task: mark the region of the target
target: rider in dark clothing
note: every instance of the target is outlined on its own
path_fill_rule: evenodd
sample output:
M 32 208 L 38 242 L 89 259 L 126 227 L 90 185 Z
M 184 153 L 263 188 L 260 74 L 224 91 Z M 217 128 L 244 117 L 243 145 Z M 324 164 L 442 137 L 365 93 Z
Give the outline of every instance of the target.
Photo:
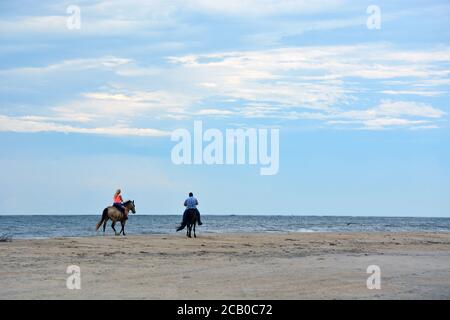
M 194 211 L 197 215 L 197 217 L 198 225 L 202 225 L 200 214 L 199 210 L 197 209 L 198 201 L 193 195 L 192 191 L 190 194 L 189 192 L 189 196 L 190 197 L 185 200 L 184 205 L 186 208 L 183 215 L 183 219 L 181 224 L 177 229 L 177 231 L 183 230 L 185 227 L 187 223 L 187 216 L 190 211 Z

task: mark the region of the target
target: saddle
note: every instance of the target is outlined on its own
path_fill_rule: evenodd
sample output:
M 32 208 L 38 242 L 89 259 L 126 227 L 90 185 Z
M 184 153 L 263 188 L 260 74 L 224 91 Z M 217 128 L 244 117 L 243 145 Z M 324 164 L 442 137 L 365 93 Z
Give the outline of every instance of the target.
M 122 205 L 118 204 L 113 204 L 113 206 L 119 210 L 122 214 L 125 214 L 125 209 Z

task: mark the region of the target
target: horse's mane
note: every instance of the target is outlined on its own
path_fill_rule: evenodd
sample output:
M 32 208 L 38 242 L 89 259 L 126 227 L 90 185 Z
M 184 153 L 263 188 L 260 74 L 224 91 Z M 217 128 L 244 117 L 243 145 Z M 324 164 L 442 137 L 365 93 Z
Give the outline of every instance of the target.
M 131 200 L 127 200 L 122 204 L 125 205 L 126 205 L 130 203 L 131 202 L 133 202 Z

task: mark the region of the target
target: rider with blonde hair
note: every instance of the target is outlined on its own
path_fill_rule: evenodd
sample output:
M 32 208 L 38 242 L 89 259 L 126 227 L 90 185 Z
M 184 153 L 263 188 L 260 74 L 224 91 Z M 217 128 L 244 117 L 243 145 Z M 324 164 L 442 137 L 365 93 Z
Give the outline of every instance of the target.
M 113 200 L 113 206 L 115 207 L 125 215 L 125 219 L 128 219 L 128 215 L 127 214 L 124 206 L 123 205 L 123 199 L 121 195 L 121 190 L 119 189 L 117 189 L 114 195 Z

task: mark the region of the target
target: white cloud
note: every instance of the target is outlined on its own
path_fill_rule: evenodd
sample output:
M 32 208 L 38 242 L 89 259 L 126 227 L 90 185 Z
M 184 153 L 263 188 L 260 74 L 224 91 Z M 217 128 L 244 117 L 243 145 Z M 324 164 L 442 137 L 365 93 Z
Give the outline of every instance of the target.
M 450 84 L 450 78 L 446 77 L 448 78 L 425 79 L 420 79 L 420 81 L 417 81 L 413 83 L 410 83 L 408 84 L 416 87 L 426 87 L 445 86 L 449 86 Z
M 437 109 L 427 104 L 410 101 L 400 101 L 382 100 L 378 106 L 363 110 L 358 110 L 344 111 L 339 113 L 339 117 L 357 119 L 371 119 L 379 117 L 396 117 L 401 116 L 431 118 L 441 118 L 446 114 L 441 110 Z
M 45 121 L 38 121 L 43 120 L 35 117 L 12 117 L 0 115 L 0 131 L 7 132 L 24 132 L 28 133 L 45 132 L 77 133 L 86 134 L 112 135 L 113 136 L 144 136 L 161 137 L 170 135 L 170 132 L 151 128 L 132 128 L 120 126 L 110 127 L 103 127 L 85 128 Z
M 185 14 L 201 14 L 237 17 L 263 17 L 295 14 L 300 15 L 313 14 L 341 9 L 346 0 L 328 0 L 320 2 L 304 0 L 233 0 L 221 1 L 199 0 L 177 0 L 173 1 L 155 0 L 129 0 L 125 2 L 117 0 L 106 0 L 108 1 L 85 2 L 78 4 L 81 10 L 81 29 L 74 31 L 67 28 L 67 20 L 70 15 L 66 13 L 67 6 L 72 3 L 63 2 L 44 7 L 48 15 L 39 15 L 21 16 L 0 20 L 0 30 L 4 31 L 3 36 L 20 34 L 25 35 L 35 34 L 56 35 L 60 36 L 76 34 L 84 36 L 95 35 L 123 35 L 140 33 L 149 34 L 157 34 L 162 30 L 177 28 L 182 29 L 184 23 L 181 17 Z
M 382 130 L 390 128 L 395 128 L 402 127 L 413 128 L 422 127 L 423 129 L 428 128 L 435 127 L 431 125 L 426 125 L 430 121 L 420 120 L 411 120 L 399 118 L 394 118 L 382 117 L 373 119 L 360 121 L 358 120 L 333 120 L 327 121 L 328 125 L 337 126 L 341 128 L 346 128 L 360 130 Z
M 374 108 L 375 113 L 380 115 L 395 116 L 408 116 L 430 118 L 442 118 L 446 113 L 429 105 L 424 103 L 420 103 L 411 101 L 399 101 L 383 100 L 380 105 Z
M 15 131 L 15 127 L 21 132 L 23 124 L 30 133 L 35 126 L 40 129 L 37 131 L 44 131 L 47 127 L 51 131 L 120 135 L 137 135 L 158 136 L 166 134 L 162 130 L 135 128 L 134 123 L 150 123 L 154 125 L 158 119 L 167 118 L 180 120 L 188 118 L 186 114 L 187 104 L 192 103 L 192 97 L 186 97 L 177 93 L 172 94 L 164 91 L 128 91 L 124 90 L 115 92 L 104 91 L 81 93 L 81 99 L 75 100 L 50 108 L 47 112 L 48 116 L 27 116 L 19 118 L 12 118 L 13 122 L 1 129 L 5 131 Z M 201 115 L 209 114 L 207 109 Z
M 4 20 L 0 20 L 0 29 L 5 34 L 13 34 L 22 33 L 26 34 L 30 32 L 35 33 L 49 33 L 68 31 L 66 24 L 67 20 L 67 16 L 57 15 L 51 16 L 35 16 L 21 17 L 14 19 Z
M 360 110 L 341 111 L 328 115 L 328 119 L 332 118 L 336 120 L 327 121 L 328 124 L 349 125 L 361 125 L 367 129 L 382 129 L 388 127 L 418 127 L 419 124 L 421 128 L 434 128 L 437 126 L 431 123 L 432 120 L 440 119 L 444 117 L 446 113 L 427 104 L 409 101 L 400 101 L 382 100 L 380 104 L 372 108 Z
M 209 13 L 224 15 L 222 14 L 245 16 L 263 16 L 285 14 L 311 14 L 320 12 L 336 10 L 343 5 L 346 1 L 334 0 L 330 0 L 319 2 L 315 1 L 301 0 L 233 0 L 221 1 L 199 0 L 185 0 L 179 2 L 183 7 L 183 5 L 189 9 L 195 11 L 201 11 Z
M 424 130 L 437 129 L 441 128 L 437 125 L 418 125 L 420 126 L 415 126 L 411 127 L 411 130 Z
M 442 119 L 447 113 L 424 102 L 385 100 L 379 93 L 390 96 L 402 94 L 419 95 L 425 98 L 448 93 L 445 80 L 448 72 L 440 63 L 450 60 L 450 50 L 444 47 L 426 50 L 401 50 L 385 44 L 363 44 L 340 46 L 318 46 L 247 51 L 237 51 L 206 54 L 194 54 L 167 57 L 170 65 L 165 67 L 143 66 L 131 59 L 112 56 L 67 60 L 41 67 L 23 68 L 0 71 L 7 78 L 13 74 L 23 77 L 24 82 L 31 73 L 34 81 L 38 82 L 51 72 L 58 72 L 58 85 L 64 85 L 65 77 L 83 71 L 83 77 L 95 77 L 98 71 L 108 70 L 114 73 L 113 81 L 95 89 L 78 93 L 64 102 L 49 108 L 47 117 L 65 119 L 72 118 L 75 124 L 84 123 L 94 127 L 114 127 L 118 120 L 132 127 L 134 123 L 164 119 L 185 120 L 195 116 L 222 118 L 261 119 L 265 118 L 289 120 L 311 119 L 331 124 L 356 122 L 367 127 L 377 127 L 419 125 L 415 121 L 432 121 Z M 431 80 L 441 85 L 438 91 L 434 91 L 398 88 L 416 80 L 422 81 Z M 364 96 L 373 86 L 377 87 L 377 100 L 381 101 L 377 106 L 365 109 L 357 108 L 364 101 Z M 152 90 L 145 87 L 159 88 Z
M 56 63 L 44 66 L 38 67 L 21 67 L 17 68 L 0 70 L 0 74 L 5 75 L 30 75 L 30 74 L 42 76 L 43 74 L 51 72 L 58 72 L 81 71 L 91 69 L 97 69 L 113 70 L 119 67 L 130 63 L 133 60 L 112 56 L 103 56 L 105 57 L 94 58 L 74 59 L 66 60 Z
M 421 120 L 411 120 L 399 118 L 387 118 L 381 117 L 383 118 L 379 118 L 367 120 L 363 121 L 363 123 L 367 129 L 379 129 L 387 127 L 396 126 L 408 126 L 422 124 L 427 123 L 427 121 Z
M 445 92 L 441 91 L 429 91 L 409 90 L 384 90 L 380 93 L 391 95 L 415 95 L 429 97 L 434 97 L 439 96 L 445 94 Z
M 254 51 L 228 52 L 223 53 L 199 55 L 189 55 L 169 58 L 170 62 L 181 65 L 192 70 L 200 69 L 219 70 L 225 71 L 220 68 L 230 68 L 235 71 L 244 71 L 243 77 L 263 79 L 277 79 L 276 73 L 289 71 L 322 72 L 315 76 L 325 76 L 337 78 L 350 77 L 373 79 L 381 79 L 405 77 L 428 77 L 433 76 L 444 77 L 449 74 L 450 70 L 435 68 L 434 64 L 441 61 L 450 62 L 450 49 L 444 48 L 439 50 L 421 51 L 403 51 L 384 44 L 363 44 L 361 45 L 302 47 Z
M 159 109 L 159 111 L 170 112 L 179 112 L 183 111 L 190 105 L 194 104 L 197 98 L 178 92 L 170 92 L 162 90 L 151 91 L 129 90 L 122 89 L 122 91 L 112 92 L 89 92 L 81 94 L 85 99 L 71 103 L 70 108 L 73 110 L 88 110 L 100 114 L 111 114 L 134 117 L 140 113 Z
M 196 112 L 195 111 L 195 115 L 208 116 L 230 116 L 235 115 L 235 112 L 229 110 L 225 110 L 206 108 L 207 109 L 202 109 Z
M 3 36 L 20 34 L 21 35 L 56 35 L 60 36 L 75 35 L 87 36 L 92 35 L 124 35 L 137 32 L 146 33 L 150 34 L 161 28 L 173 27 L 175 23 L 173 15 L 176 8 L 165 1 L 156 0 L 144 1 L 129 0 L 128 2 L 109 0 L 108 1 L 84 2 L 79 4 L 81 21 L 80 29 L 74 30 L 67 29 L 67 21 L 70 14 L 66 12 L 67 7 L 75 3 L 60 2 L 44 8 L 47 15 L 41 15 L 19 16 L 12 18 L 8 18 L 0 21 L 0 30 L 4 31 Z
M 338 109 L 352 105 L 365 90 L 366 81 L 379 81 L 380 85 L 390 78 L 389 86 L 403 83 L 402 78 L 412 81 L 432 78 L 441 79 L 446 77 L 449 71 L 439 67 L 437 63 L 444 61 L 450 62 L 450 50 L 446 48 L 434 49 L 427 51 L 410 51 L 400 50 L 386 44 L 364 44 L 362 45 L 306 47 L 252 51 L 228 52 L 210 54 L 169 57 L 169 61 L 176 67 L 173 72 L 181 78 L 189 76 L 189 81 L 194 82 L 197 88 L 202 88 L 201 96 L 206 97 L 217 96 L 237 101 L 244 101 L 243 106 L 233 106 L 241 111 L 236 114 L 246 117 L 265 118 L 303 118 L 306 114 L 296 113 L 295 109 L 321 110 L 327 115 L 343 111 Z M 381 115 L 392 115 L 393 110 L 401 110 L 407 114 L 414 112 L 429 112 L 431 107 L 409 103 L 405 105 L 401 102 L 389 106 L 387 102 L 380 105 L 377 110 L 351 111 L 342 116 L 358 115 L 365 119 L 375 112 Z M 402 94 L 418 95 L 428 97 L 444 94 L 447 91 L 406 90 L 391 88 L 380 92 L 387 95 Z M 255 104 L 268 104 L 279 109 L 273 110 L 256 107 Z M 438 110 L 432 110 L 435 117 L 444 115 Z

